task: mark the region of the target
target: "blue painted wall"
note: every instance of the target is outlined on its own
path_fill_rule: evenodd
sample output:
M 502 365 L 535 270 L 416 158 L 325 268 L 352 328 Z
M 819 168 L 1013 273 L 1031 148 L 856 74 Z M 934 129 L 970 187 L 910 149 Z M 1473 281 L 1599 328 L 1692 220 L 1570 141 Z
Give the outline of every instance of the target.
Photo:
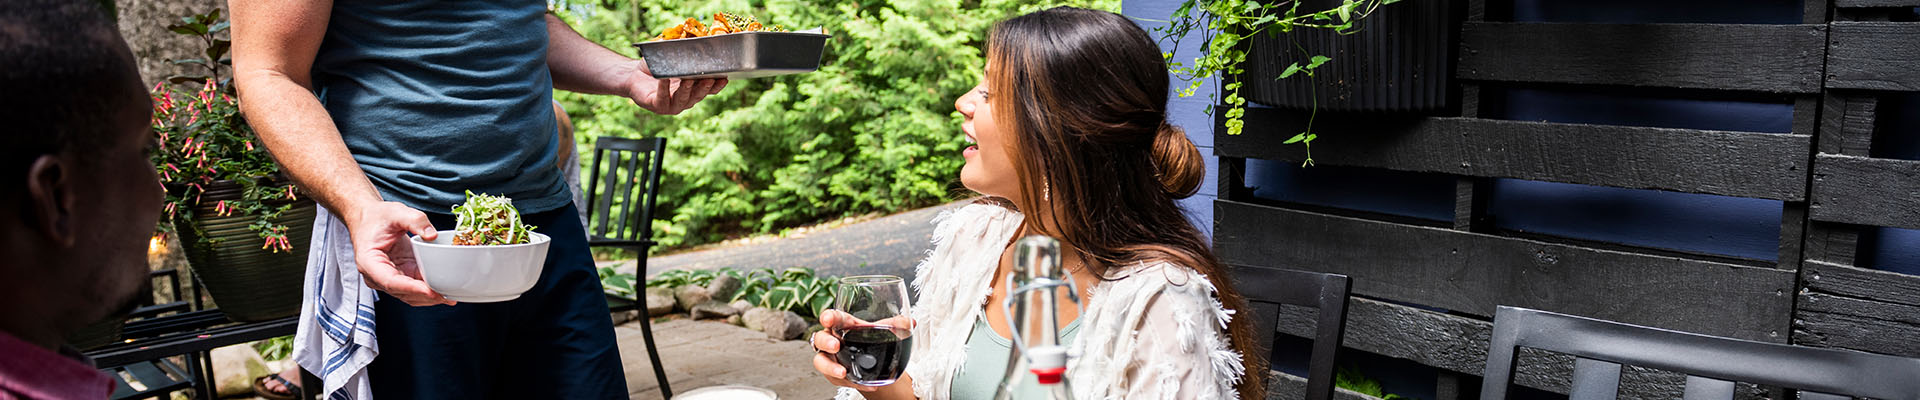
M 1171 123 L 1184 129 L 1187 135 L 1196 145 L 1206 161 L 1208 176 L 1196 195 L 1179 202 L 1202 232 L 1212 234 L 1212 201 L 1216 198 L 1217 184 L 1218 158 L 1213 155 L 1212 119 L 1206 112 L 1217 87 L 1217 80 L 1207 80 L 1193 97 L 1179 97 L 1178 92 L 1188 87 L 1190 81 L 1176 79 L 1172 84 L 1174 94 L 1170 96 L 1168 118 Z M 1153 29 L 1165 26 L 1164 22 L 1180 4 L 1180 0 L 1123 0 L 1122 13 L 1133 18 L 1156 39 L 1165 36 Z M 1181 45 L 1176 48 L 1171 40 L 1162 40 L 1162 52 L 1175 52 L 1175 60 L 1191 60 L 1198 55 L 1203 43 L 1196 32 L 1179 41 Z

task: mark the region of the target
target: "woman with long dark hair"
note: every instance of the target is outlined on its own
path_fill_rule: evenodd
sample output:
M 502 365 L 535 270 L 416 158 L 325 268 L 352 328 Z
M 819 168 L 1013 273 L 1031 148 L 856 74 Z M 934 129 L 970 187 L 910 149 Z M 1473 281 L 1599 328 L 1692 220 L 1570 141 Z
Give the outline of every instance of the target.
M 1146 32 L 1125 17 L 1105 11 L 1061 7 L 1016 17 L 994 25 L 988 43 L 985 81 L 955 102 L 966 119 L 962 129 L 977 146 L 965 149 L 961 183 L 987 197 L 937 218 L 934 252 L 918 267 L 911 357 L 904 377 L 889 386 L 864 387 L 845 380 L 845 369 L 833 360 L 840 341 L 824 332 L 813 337 L 816 370 L 843 389 L 840 398 L 899 399 L 990 399 L 1008 361 L 1009 326 L 999 305 L 1007 296 L 1006 278 L 1013 266 L 1012 242 L 1027 235 L 1048 235 L 1062 242 L 1062 266 L 1079 286 L 1086 311 L 1060 306 L 1061 340 L 1076 357 L 1069 362 L 1067 377 L 1077 398 L 1261 398 L 1263 380 L 1244 377 L 1265 368 L 1253 346 L 1249 320 L 1233 315 L 1244 306 L 1200 231 L 1192 225 L 1174 201 L 1195 193 L 1206 171 L 1200 154 L 1180 129 L 1166 122 L 1170 79 L 1158 48 Z M 852 322 L 844 313 L 828 312 L 821 321 L 831 328 Z

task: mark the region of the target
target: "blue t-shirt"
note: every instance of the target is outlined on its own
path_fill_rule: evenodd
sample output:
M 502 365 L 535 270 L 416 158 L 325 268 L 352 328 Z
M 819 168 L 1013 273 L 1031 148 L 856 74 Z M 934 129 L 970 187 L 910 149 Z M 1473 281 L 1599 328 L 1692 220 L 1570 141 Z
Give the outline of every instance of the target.
M 430 212 L 449 213 L 451 206 L 464 202 L 464 191 L 508 196 L 523 213 L 555 210 L 571 202 L 569 192 L 554 165 L 558 144 L 557 126 L 551 105 L 552 83 L 547 63 L 546 2 L 538 0 L 335 0 L 325 37 L 311 70 L 315 93 L 325 106 L 361 169 L 386 199 Z

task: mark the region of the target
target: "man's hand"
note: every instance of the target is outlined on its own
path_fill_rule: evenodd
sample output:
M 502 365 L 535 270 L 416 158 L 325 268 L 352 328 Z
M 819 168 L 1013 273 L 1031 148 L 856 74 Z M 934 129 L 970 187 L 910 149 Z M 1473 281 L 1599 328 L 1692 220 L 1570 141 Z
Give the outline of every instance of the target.
M 727 78 L 697 79 L 690 80 L 674 79 L 655 79 L 646 68 L 644 61 L 635 60 L 635 66 L 628 77 L 626 95 L 636 104 L 657 114 L 666 115 L 675 115 L 691 107 L 705 98 L 722 90 L 728 83 Z
M 379 202 L 347 213 L 342 220 L 347 224 L 354 250 L 354 256 L 359 271 L 369 286 L 414 306 L 451 305 L 455 303 L 431 289 L 422 279 L 407 234 L 411 232 L 428 240 L 436 239 L 437 233 L 425 213 L 395 202 Z

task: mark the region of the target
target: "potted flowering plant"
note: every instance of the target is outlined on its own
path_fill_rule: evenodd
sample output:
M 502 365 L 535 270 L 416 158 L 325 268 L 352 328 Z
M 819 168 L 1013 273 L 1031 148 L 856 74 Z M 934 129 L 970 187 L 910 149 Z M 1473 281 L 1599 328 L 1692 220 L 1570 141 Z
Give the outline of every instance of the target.
M 308 241 L 314 216 L 314 202 L 301 198 L 240 113 L 228 79 L 221 79 L 219 66 L 227 64 L 228 41 L 216 37 L 228 27 L 217 12 L 182 18 L 182 23 L 169 26 L 171 31 L 196 38 L 206 44 L 205 59 L 172 60 L 176 64 L 205 68 L 206 75 L 178 75 L 154 87 L 152 128 L 159 145 L 151 159 L 167 189 L 161 232 L 176 234 L 186 252 L 190 267 L 223 312 L 236 321 L 260 321 L 297 314 Z

